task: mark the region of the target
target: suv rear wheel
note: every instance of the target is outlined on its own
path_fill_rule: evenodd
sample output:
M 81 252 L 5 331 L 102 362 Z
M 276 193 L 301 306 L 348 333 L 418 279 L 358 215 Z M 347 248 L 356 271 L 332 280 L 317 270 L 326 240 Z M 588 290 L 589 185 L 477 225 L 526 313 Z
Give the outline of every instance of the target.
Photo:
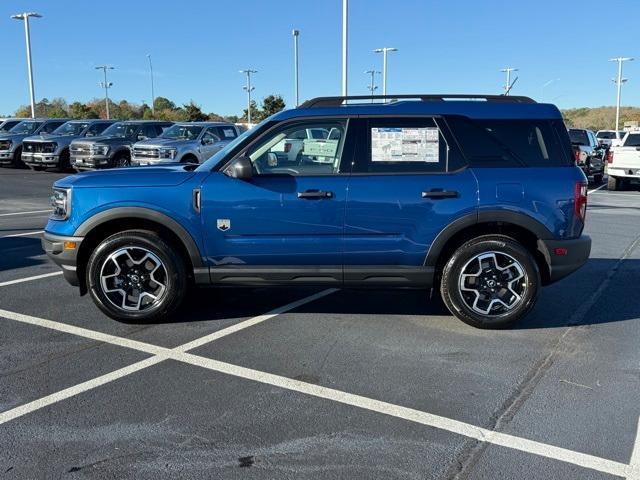
M 440 288 L 442 297 L 450 312 L 469 325 L 480 328 L 504 328 L 523 318 L 535 305 L 540 283 L 540 275 L 536 262 L 528 250 L 512 238 L 499 235 L 487 235 L 470 240 L 457 249 L 445 265 Z
M 96 305 L 106 314 L 114 319 L 128 321 L 150 321 L 170 314 L 180 305 L 184 298 L 187 288 L 187 277 L 184 261 L 176 251 L 154 232 L 142 230 L 129 230 L 112 235 L 103 241 L 94 251 L 90 257 L 87 266 L 88 289 Z

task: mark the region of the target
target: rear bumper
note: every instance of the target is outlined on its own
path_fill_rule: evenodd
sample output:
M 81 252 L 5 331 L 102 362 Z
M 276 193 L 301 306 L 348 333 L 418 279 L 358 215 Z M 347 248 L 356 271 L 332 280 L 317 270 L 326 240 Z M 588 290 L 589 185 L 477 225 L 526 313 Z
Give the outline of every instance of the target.
M 633 179 L 640 180 L 640 168 L 632 167 L 627 168 L 617 167 L 608 167 L 608 175 L 612 177 L 621 178 L 625 178 L 633 180 Z
M 67 282 L 74 286 L 79 286 L 79 281 L 77 271 L 77 256 L 80 245 L 84 237 L 60 236 L 45 232 L 41 241 L 42 246 L 50 259 L 55 263 L 62 268 L 64 277 Z M 75 248 L 65 248 L 65 242 L 75 242 Z
M 587 261 L 589 257 L 591 249 L 591 239 L 588 235 L 583 235 L 577 239 L 565 240 L 538 240 L 538 249 L 542 252 L 549 267 L 549 277 L 547 284 L 553 283 L 569 275 L 584 265 Z

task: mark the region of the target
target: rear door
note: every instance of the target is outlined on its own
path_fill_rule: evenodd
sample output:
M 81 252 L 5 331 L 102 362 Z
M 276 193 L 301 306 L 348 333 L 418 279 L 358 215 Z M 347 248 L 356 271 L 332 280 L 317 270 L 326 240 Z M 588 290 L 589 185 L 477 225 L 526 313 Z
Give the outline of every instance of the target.
M 443 120 L 431 117 L 414 118 L 371 118 L 358 120 L 359 141 L 349 185 L 345 221 L 345 282 L 380 284 L 429 284 L 433 270 L 424 266 L 428 250 L 438 233 L 455 219 L 476 212 L 478 188 L 474 174 L 465 167 L 464 161 Z

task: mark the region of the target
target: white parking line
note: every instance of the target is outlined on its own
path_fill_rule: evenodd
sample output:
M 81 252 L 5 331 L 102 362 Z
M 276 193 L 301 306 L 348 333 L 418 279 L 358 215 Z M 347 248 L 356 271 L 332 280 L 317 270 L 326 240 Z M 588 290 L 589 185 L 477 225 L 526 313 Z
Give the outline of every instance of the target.
M 42 213 L 50 213 L 52 209 L 47 210 L 26 211 L 22 212 L 0 213 L 0 217 L 7 216 L 26 215 Z
M 636 438 L 632 452 L 630 462 L 630 472 L 627 477 L 627 480 L 640 480 L 640 417 L 638 422 Z
M 44 230 L 40 230 L 38 231 L 33 231 L 15 234 L 6 235 L 1 237 L 0 238 L 6 238 L 19 237 L 37 235 L 44 233 Z
M 605 187 L 606 185 L 607 184 L 602 184 L 602 185 L 594 189 L 588 191 L 588 193 L 592 193 L 597 191 Z
M 634 450 L 631 465 L 527 439 L 482 428 L 474 425 L 437 415 L 353 394 L 231 364 L 188 353 L 184 350 L 204 344 L 204 339 L 221 338 L 223 332 L 228 335 L 326 295 L 336 290 L 330 289 L 279 308 L 267 314 L 259 316 L 176 348 L 170 349 L 48 320 L 4 310 L 0 310 L 1 317 L 47 328 L 153 354 L 151 358 L 18 407 L 0 414 L 0 424 L 73 396 L 126 376 L 167 359 L 171 359 L 221 373 L 289 390 L 375 412 L 468 437 L 480 441 L 505 447 L 621 477 L 635 478 L 633 463 L 637 458 L 637 444 Z
M 60 275 L 64 273 L 61 271 L 54 272 L 48 273 L 12 280 L 3 282 L 0 282 L 0 287 L 2 287 L 31 281 Z

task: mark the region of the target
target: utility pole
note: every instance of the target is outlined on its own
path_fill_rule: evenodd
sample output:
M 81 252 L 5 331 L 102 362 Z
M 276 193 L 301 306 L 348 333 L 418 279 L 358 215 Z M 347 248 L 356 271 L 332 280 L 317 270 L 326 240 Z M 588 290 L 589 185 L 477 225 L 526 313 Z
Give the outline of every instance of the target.
M 623 62 L 628 61 L 632 61 L 635 59 L 631 57 L 618 57 L 609 59 L 609 61 L 616 62 L 618 63 L 618 68 L 617 79 L 613 79 L 613 81 L 617 86 L 616 116 L 616 122 L 615 126 L 616 134 L 616 138 L 618 138 L 619 124 L 620 115 L 621 93 L 621 85 L 629 80 L 622 77 L 622 66 Z
M 104 82 L 100 82 L 100 86 L 105 89 L 105 95 L 106 117 L 108 119 L 110 119 L 109 102 L 108 89 L 112 87 L 113 83 L 107 81 L 107 70 L 113 70 L 115 67 L 107 65 L 103 65 L 101 66 L 96 66 L 95 69 L 99 70 L 103 70 L 104 76 Z
M 343 0 L 342 5 L 342 96 L 346 97 L 348 94 L 348 28 L 348 0 Z
M 147 54 L 147 56 L 149 64 L 150 71 L 151 89 L 151 97 L 152 101 L 151 104 L 152 116 L 155 117 L 155 108 L 154 103 L 155 105 L 154 84 L 154 79 L 152 63 L 151 56 L 150 54 Z
M 299 67 L 298 44 L 299 30 L 295 29 L 292 32 L 294 40 L 294 82 L 295 102 L 296 108 L 299 104 Z
M 33 12 L 25 12 L 21 14 L 12 15 L 10 18 L 24 21 L 26 44 L 27 64 L 28 68 L 29 86 L 30 95 L 31 113 L 32 118 L 35 118 L 35 96 L 32 65 L 31 52 L 31 47 L 29 23 L 29 17 L 40 18 L 43 16 Z
M 371 76 L 371 80 L 370 84 L 367 88 L 370 90 L 372 98 L 371 99 L 372 104 L 374 101 L 373 96 L 375 91 L 379 87 L 375 85 L 375 74 L 379 74 L 382 72 L 378 71 L 376 71 L 374 67 L 373 69 L 365 71 L 364 73 L 369 75 Z
M 517 80 L 517 77 L 511 84 L 511 72 L 515 72 L 518 71 L 518 68 L 507 67 L 500 70 L 501 72 L 506 73 L 506 82 L 504 88 L 505 92 L 504 95 L 507 96 L 509 95 L 511 90 L 513 86 Z
M 394 52 L 399 50 L 397 48 L 389 47 L 382 48 L 378 48 L 373 50 L 374 53 L 383 53 L 383 71 L 382 75 L 383 79 L 383 96 L 387 96 L 387 58 L 388 52 Z
M 258 72 L 257 70 L 246 69 L 238 71 L 241 73 L 246 74 L 247 82 L 243 88 L 247 93 L 247 117 L 249 126 L 251 126 L 251 92 L 256 88 L 251 85 L 251 75 Z

